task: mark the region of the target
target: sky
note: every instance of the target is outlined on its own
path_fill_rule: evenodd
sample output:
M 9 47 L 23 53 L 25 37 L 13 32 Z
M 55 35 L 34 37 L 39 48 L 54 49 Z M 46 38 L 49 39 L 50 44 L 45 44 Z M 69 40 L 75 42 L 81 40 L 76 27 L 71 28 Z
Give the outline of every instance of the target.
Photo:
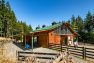
M 72 18 L 70 17 L 73 15 L 77 17 L 79 14 L 82 18 L 86 18 L 85 17 L 88 11 L 92 12 L 90 13 L 94 13 L 94 0 L 6 0 L 9 1 L 10 4 L 13 11 L 14 11 L 17 18 L 17 20 L 18 20 L 22 21 L 21 20 L 25 22 L 29 25 L 31 25 L 33 29 L 39 25 L 41 26 L 45 24 L 46 25 L 48 26 L 51 25 L 52 22 L 54 21 L 58 22 L 59 21 L 66 21 Z

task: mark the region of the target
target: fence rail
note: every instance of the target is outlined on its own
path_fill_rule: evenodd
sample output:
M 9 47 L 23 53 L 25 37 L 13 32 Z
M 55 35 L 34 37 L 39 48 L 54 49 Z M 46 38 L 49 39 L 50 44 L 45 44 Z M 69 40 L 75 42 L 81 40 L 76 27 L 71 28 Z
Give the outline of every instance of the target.
M 24 61 L 26 57 L 28 57 L 32 56 L 39 59 L 49 59 L 54 60 L 54 58 L 59 56 L 59 53 L 48 53 L 36 52 L 30 52 L 18 51 L 18 60 Z
M 83 58 L 84 59 L 88 58 L 93 59 L 94 59 L 94 48 L 81 47 L 74 48 L 76 47 L 72 46 L 62 46 L 59 44 L 54 44 L 50 43 L 49 46 L 49 48 L 55 50 L 63 52 L 63 51 L 67 50 L 72 54 Z

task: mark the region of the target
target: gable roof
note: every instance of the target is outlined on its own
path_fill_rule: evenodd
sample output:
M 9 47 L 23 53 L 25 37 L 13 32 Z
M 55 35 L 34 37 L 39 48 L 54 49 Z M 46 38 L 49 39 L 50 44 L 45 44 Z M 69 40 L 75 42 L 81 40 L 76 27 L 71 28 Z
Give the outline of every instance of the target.
M 34 33 L 39 32 L 52 30 L 58 28 L 60 26 L 65 25 L 67 28 L 68 26 L 68 28 L 74 35 L 78 35 L 79 36 L 71 27 L 69 23 L 58 23 L 56 24 L 42 28 L 40 28 L 36 30 L 32 31 L 32 33 Z
M 37 29 L 31 32 L 34 32 L 32 33 L 38 32 L 50 30 L 54 29 L 62 25 L 62 23 L 57 23 L 57 24 L 49 26 L 42 28 Z

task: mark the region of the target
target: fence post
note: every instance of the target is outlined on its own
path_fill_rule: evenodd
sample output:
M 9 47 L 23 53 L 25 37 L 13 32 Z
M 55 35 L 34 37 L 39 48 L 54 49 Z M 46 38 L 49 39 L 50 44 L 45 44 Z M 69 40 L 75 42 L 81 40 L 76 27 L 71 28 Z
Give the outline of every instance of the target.
M 62 40 L 62 35 L 60 35 L 60 49 L 62 53 L 62 41 L 61 38 Z
M 62 51 L 62 43 L 60 47 L 61 49 L 61 53 Z
M 18 58 L 18 51 L 16 49 L 16 61 Z
M 69 46 L 65 47 L 67 48 L 67 51 L 70 51 L 68 50 Z
M 83 49 L 83 59 L 86 59 L 86 51 L 84 46 Z
M 86 47 L 84 47 L 84 55 L 85 55 L 84 59 L 86 59 Z
M 18 55 L 18 61 L 19 59 L 19 51 L 17 51 Z
M 60 50 L 62 53 L 62 43 L 60 43 Z

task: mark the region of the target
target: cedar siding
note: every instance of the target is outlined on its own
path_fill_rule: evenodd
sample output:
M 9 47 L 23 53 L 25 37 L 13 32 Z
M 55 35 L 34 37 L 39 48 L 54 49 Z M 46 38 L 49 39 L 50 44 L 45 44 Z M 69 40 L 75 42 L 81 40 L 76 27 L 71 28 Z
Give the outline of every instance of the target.
M 33 31 L 31 34 L 32 37 L 37 37 L 37 43 L 39 47 L 48 47 L 49 46 L 49 43 L 53 43 L 53 44 L 61 44 L 62 43 L 62 45 L 73 45 L 73 39 L 75 36 L 78 36 L 78 34 L 75 31 L 73 31 L 71 27 L 70 24 L 67 23 L 64 23 L 62 24 L 62 23 L 59 23 L 51 26 L 47 26 L 48 27 L 41 28 Z M 60 33 L 58 33 L 58 30 Z M 59 30 L 60 30 L 60 31 Z M 61 35 L 60 34 L 61 34 Z

